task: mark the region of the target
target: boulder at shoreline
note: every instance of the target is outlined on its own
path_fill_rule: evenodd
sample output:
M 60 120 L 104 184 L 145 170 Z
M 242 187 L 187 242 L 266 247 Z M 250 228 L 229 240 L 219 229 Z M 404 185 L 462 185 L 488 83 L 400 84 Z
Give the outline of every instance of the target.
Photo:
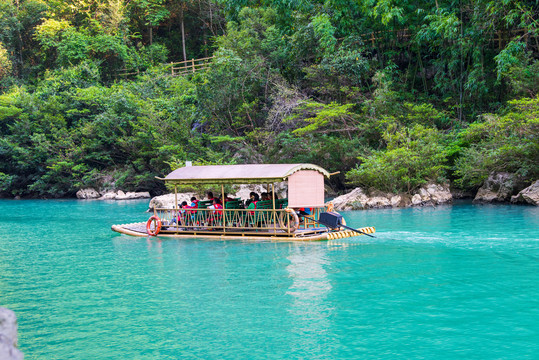
M 78 199 L 96 199 L 100 197 L 102 195 L 94 189 L 92 188 L 87 188 L 85 189 L 79 189 L 81 190 L 77 191 L 76 196 Z
M 367 194 L 363 189 L 359 187 L 346 194 L 338 197 L 332 200 L 335 210 L 356 210 L 380 208 L 405 207 L 414 206 L 431 206 L 448 203 L 452 202 L 452 196 L 448 185 L 432 184 L 427 184 L 413 194 L 398 194 L 384 193 L 377 191 L 372 192 Z
M 17 324 L 16 317 L 14 312 L 6 308 L 0 307 L 0 359 L 5 360 L 22 360 L 24 356 L 20 350 L 16 348 L 17 342 Z
M 539 179 L 529 186 L 521 191 L 516 195 L 511 197 L 511 203 L 525 203 L 537 206 L 539 206 Z
M 175 208 L 175 194 L 170 193 L 168 194 L 162 195 L 154 197 L 150 200 L 149 207 L 149 211 L 153 211 L 154 208 L 171 209 Z M 190 199 L 194 196 L 198 198 L 196 194 L 192 192 L 186 193 L 178 193 L 177 196 L 178 205 L 185 201 L 189 204 L 190 203 Z
M 114 191 L 99 192 L 92 188 L 88 188 L 84 189 L 80 189 L 76 194 L 77 199 L 84 199 L 107 200 L 123 200 L 138 199 L 149 198 L 151 197 L 149 192 L 123 192 L 122 190 Z
M 507 173 L 500 173 L 489 174 L 489 176 L 477 193 L 473 201 L 475 203 L 481 202 L 485 203 L 498 202 L 509 202 L 512 195 L 523 189 L 524 186 L 515 174 Z

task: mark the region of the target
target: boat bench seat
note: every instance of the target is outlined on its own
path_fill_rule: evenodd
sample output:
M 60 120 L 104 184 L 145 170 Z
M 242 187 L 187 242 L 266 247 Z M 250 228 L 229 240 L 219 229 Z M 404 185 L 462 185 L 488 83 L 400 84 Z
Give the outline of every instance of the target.
M 227 201 L 225 204 L 225 209 L 239 209 L 243 208 L 242 203 L 241 201 L 235 200 L 233 201 Z

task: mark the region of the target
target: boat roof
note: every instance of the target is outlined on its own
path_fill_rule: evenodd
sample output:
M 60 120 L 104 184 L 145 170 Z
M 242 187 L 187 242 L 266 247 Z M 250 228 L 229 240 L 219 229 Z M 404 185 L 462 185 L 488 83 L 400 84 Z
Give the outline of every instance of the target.
M 179 184 L 214 184 L 218 183 L 249 184 L 257 184 L 281 182 L 286 180 L 289 176 L 299 171 L 308 170 L 313 170 L 318 172 L 329 178 L 330 174 L 324 169 L 314 164 L 303 163 L 301 164 L 255 164 L 233 165 L 188 166 L 177 169 L 167 175 L 163 180 L 170 183 Z

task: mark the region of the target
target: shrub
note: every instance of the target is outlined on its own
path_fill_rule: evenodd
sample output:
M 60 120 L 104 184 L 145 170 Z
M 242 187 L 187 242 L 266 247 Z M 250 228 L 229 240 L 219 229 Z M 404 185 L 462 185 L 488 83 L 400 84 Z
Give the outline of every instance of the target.
M 482 121 L 478 121 L 470 125 L 465 131 L 460 134 L 461 142 L 466 145 L 460 156 L 456 161 L 456 174 L 458 178 L 456 184 L 464 188 L 473 188 L 481 185 L 491 172 L 510 172 L 516 174 L 525 180 L 532 181 L 539 177 L 539 141 L 537 135 L 539 131 L 539 97 L 532 99 L 523 99 L 510 102 L 510 109 L 502 116 L 487 114 L 482 117 Z
M 354 169 L 350 170 L 346 175 L 349 184 L 391 192 L 405 191 L 409 193 L 430 181 L 444 181 L 446 156 L 444 152 L 442 143 L 443 137 L 437 130 L 417 124 L 410 128 L 404 128 L 391 132 L 391 125 L 383 136 L 388 145 L 385 150 L 375 151 L 369 156 L 360 157 L 362 163 Z

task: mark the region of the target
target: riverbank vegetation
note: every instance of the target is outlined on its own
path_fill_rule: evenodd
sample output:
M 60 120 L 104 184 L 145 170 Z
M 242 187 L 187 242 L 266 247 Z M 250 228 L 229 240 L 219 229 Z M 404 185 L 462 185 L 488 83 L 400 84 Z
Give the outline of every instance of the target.
M 4 196 L 70 197 L 81 187 L 111 188 L 158 193 L 165 190 L 162 183 L 154 179 L 186 160 L 208 163 L 311 162 L 341 174 L 331 180 L 335 189 L 359 185 L 380 190 L 411 192 L 429 181 L 447 182 L 466 190 L 477 189 L 491 172 L 512 172 L 528 183 L 539 178 L 539 26 L 537 1 L 451 1 L 364 0 L 360 1 L 202 0 L 164 1 L 126 0 L 4 0 L 0 4 L 0 193 Z M 171 76 L 170 62 L 213 56 L 208 68 L 183 76 Z

